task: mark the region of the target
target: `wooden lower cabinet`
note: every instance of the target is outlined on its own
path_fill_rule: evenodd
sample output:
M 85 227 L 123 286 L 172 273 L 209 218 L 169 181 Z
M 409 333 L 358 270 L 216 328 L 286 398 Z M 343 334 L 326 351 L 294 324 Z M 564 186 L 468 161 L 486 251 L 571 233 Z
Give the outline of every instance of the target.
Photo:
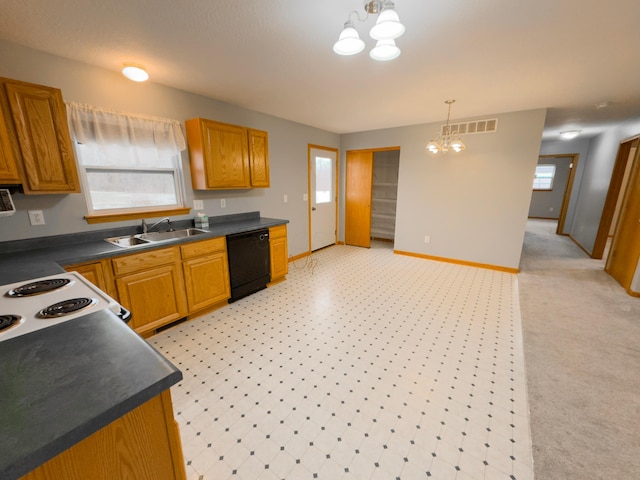
M 112 262 L 119 302 L 133 314 L 130 325 L 135 331 L 141 334 L 149 333 L 163 326 L 186 316 L 188 311 L 179 251 L 177 246 L 137 254 L 114 258 Z
M 75 480 L 109 480 L 120 479 L 153 480 L 186 480 L 186 474 L 178 426 L 174 419 L 170 391 L 166 390 L 45 463 L 22 478 L 22 480 L 50 480 L 54 479 Z
M 276 281 L 285 277 L 288 272 L 288 254 L 287 231 L 286 225 L 280 225 L 278 226 L 269 228 L 270 246 L 271 276 L 271 282 Z
M 191 243 L 181 246 L 181 256 L 183 260 L 183 269 L 188 308 L 190 313 L 215 305 L 230 298 L 230 287 L 226 241 L 225 236 L 214 239 Z
M 115 297 L 115 288 L 113 282 L 112 272 L 109 260 L 105 260 L 101 261 L 71 265 L 65 267 L 65 270 L 69 272 L 77 272 L 98 288 L 112 297 Z

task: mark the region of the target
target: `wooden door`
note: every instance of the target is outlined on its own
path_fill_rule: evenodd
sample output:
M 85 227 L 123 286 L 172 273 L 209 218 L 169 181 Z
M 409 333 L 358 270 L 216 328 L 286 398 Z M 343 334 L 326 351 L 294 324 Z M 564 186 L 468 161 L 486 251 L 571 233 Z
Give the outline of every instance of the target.
M 620 211 L 620 217 L 614 235 L 609 256 L 608 256 L 605 270 L 629 292 L 631 291 L 631 284 L 640 256 L 640 147 L 636 152 L 629 180 Z
M 259 130 L 249 129 L 248 132 L 250 167 L 251 187 L 256 187 L 265 188 L 270 186 L 269 160 L 268 149 L 268 132 Z
M 66 113 L 60 90 L 53 88 L 19 82 L 6 82 L 5 88 L 18 141 L 24 169 L 25 179 L 23 186 L 26 193 L 50 194 L 55 193 L 74 193 L 81 192 L 73 149 L 68 128 Z
M 346 188 L 345 211 L 345 244 L 370 248 L 371 223 L 371 207 L 373 172 L 373 151 L 349 151 L 346 156 Z

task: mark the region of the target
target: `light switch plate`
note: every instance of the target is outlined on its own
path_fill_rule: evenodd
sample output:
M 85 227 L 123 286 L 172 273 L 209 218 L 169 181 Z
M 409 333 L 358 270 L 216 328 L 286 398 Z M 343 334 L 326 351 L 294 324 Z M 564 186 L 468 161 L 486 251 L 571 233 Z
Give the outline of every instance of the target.
M 196 210 L 202 210 L 204 209 L 203 200 L 195 200 L 194 198 L 193 203 L 193 209 Z

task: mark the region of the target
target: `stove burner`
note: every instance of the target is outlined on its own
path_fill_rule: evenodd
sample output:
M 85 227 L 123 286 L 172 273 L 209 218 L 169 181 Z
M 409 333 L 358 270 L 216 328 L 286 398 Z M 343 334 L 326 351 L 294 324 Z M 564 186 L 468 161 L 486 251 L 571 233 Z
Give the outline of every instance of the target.
M 8 292 L 7 295 L 13 297 L 22 297 L 36 295 L 52 291 L 70 284 L 72 284 L 72 280 L 67 278 L 54 278 L 51 279 L 36 281 L 21 285 Z
M 0 332 L 8 329 L 19 324 L 24 319 L 20 315 L 8 314 L 0 315 Z
M 65 300 L 49 306 L 39 311 L 36 316 L 40 318 L 54 318 L 73 313 L 97 303 L 97 299 L 87 298 L 76 298 L 74 299 Z

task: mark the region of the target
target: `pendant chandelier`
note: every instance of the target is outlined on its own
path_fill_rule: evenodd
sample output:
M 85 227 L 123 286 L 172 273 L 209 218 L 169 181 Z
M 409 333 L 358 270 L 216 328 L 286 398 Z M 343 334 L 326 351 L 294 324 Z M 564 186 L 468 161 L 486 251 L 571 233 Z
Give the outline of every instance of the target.
M 340 55 L 353 55 L 361 52 L 365 47 L 365 42 L 360 38 L 351 18 L 354 13 L 360 22 L 365 22 L 370 14 L 379 14 L 376 24 L 370 29 L 370 36 L 377 41 L 376 45 L 370 52 L 370 57 L 379 61 L 387 61 L 397 58 L 401 52 L 395 43 L 395 39 L 401 36 L 405 32 L 405 27 L 400 21 L 393 2 L 389 0 L 374 0 L 365 2 L 364 7 L 366 15 L 363 20 L 357 11 L 351 11 L 337 42 L 333 46 L 334 52 Z
M 448 106 L 448 112 L 446 124 L 440 133 L 426 145 L 427 150 L 431 153 L 435 155 L 440 153 L 444 154 L 451 150 L 457 153 L 460 152 L 466 148 L 460 137 L 460 136 L 457 130 L 452 130 L 450 123 L 450 115 L 451 105 L 456 101 L 452 99 L 444 101 Z

